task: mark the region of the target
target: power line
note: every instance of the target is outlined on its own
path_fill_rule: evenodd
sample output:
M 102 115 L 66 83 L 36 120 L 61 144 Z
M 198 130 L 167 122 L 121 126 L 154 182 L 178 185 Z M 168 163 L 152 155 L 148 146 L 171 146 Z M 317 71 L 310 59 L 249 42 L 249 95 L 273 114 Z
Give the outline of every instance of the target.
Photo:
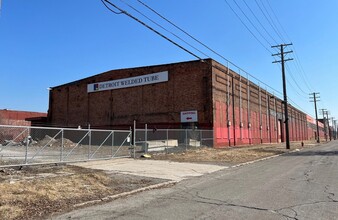
M 110 11 L 116 14 L 123 14 L 123 12 L 117 12 L 113 10 L 106 4 L 104 0 L 101 0 L 101 1 L 106 8 Z
M 261 0 L 260 0 L 261 4 L 262 4 L 263 8 L 266 12 L 271 21 L 273 25 L 276 29 L 279 34 L 283 37 L 283 36 L 279 30 L 279 29 L 272 18 L 269 12 L 265 6 L 264 2 Z M 284 37 L 282 40 L 286 41 L 285 40 Z
M 223 57 L 226 60 L 233 65 L 240 69 L 245 73 L 248 75 L 252 78 L 265 85 L 272 90 L 280 94 L 281 94 L 281 92 L 273 88 L 260 80 L 254 76 L 250 74 L 236 65 L 229 61 Z M 173 41 L 168 38 L 152 28 L 150 28 L 143 22 L 138 19 L 136 20 L 139 21 L 145 24 L 147 28 L 148 28 L 163 37 L 167 40 L 168 40 L 173 43 L 173 42 Z M 130 17 L 131 15 L 124 10 L 120 9 L 122 8 L 115 7 L 121 12 L 119 13 L 123 13 L 129 16 Z M 202 60 L 203 59 L 199 57 L 196 55 L 192 55 L 198 58 L 200 60 Z M 184 48 L 185 52 L 186 51 L 191 54 L 193 52 L 191 52 Z M 177 44 L 177 45 L 174 43 L 177 47 L 178 46 L 182 49 L 183 49 L 183 47 Z M 135 21 L 134 16 L 132 16 L 132 17 Z M 113 4 L 114 8 L 116 5 Z
M 114 4 L 107 0 L 104 0 L 104 1 L 118 10 L 122 13 L 126 15 L 144 26 L 155 33 L 173 44 L 186 52 L 200 60 L 202 60 L 202 58 L 185 48 L 169 38 L 153 28 L 148 25 L 142 21 L 135 17 L 129 13 L 127 11 L 123 10 Z
M 313 87 L 310 84 L 307 79 L 308 79 L 307 75 L 304 69 L 298 56 L 298 52 L 297 54 L 296 49 L 294 45 L 293 46 L 293 47 L 295 51 L 295 57 L 296 63 L 300 70 L 299 72 L 301 73 L 301 76 L 305 83 L 305 84 L 309 90 L 310 91 L 314 91 Z
M 284 33 L 289 41 L 291 41 L 290 37 L 289 36 L 283 27 L 278 18 L 278 17 L 275 12 L 271 6 L 270 2 L 268 1 L 270 0 L 266 0 L 267 4 L 275 18 L 275 19 L 281 28 L 281 29 Z
M 289 95 L 288 98 L 291 104 L 292 102 L 293 104 L 293 105 L 298 107 L 300 110 L 309 115 L 312 115 L 300 107 L 295 101 L 293 101 L 290 97 Z M 305 98 L 304 96 L 299 93 L 288 79 L 286 79 L 286 80 L 290 86 L 293 90 L 294 91 L 300 96 L 300 97 Z M 278 66 L 281 71 L 283 69 L 279 66 Z M 283 95 L 282 92 L 281 95 Z
M 311 114 L 306 111 L 299 105 L 289 97 L 288 98 L 289 102 L 291 103 L 300 110 L 308 115 L 313 115 Z
M 123 0 L 119 0 L 137 12 L 150 21 L 162 29 L 166 31 L 174 36 L 186 44 L 200 53 L 207 57 L 211 57 L 210 56 L 206 54 L 197 48 L 186 41 L 185 40 L 174 33 L 165 28 L 161 25 L 153 20 L 137 9 L 131 5 L 127 3 Z
M 241 12 L 249 22 L 254 28 L 258 33 L 267 43 L 271 48 L 271 44 L 263 35 L 253 23 L 251 20 L 242 9 L 240 5 L 235 1 L 237 0 L 233 0 L 233 1 Z
M 240 21 L 243 25 L 251 34 L 259 43 L 262 47 L 270 53 L 272 52 L 257 38 L 257 37 L 245 23 L 237 13 L 228 2 L 227 0 L 224 0 L 229 7 L 236 16 Z
M 147 8 L 160 17 L 176 28 L 184 33 L 192 39 L 206 48 L 230 64 L 237 68 L 242 70 L 245 73 L 251 77 L 259 82 L 260 82 L 265 85 L 272 90 L 281 95 L 282 95 L 282 93 L 268 85 L 259 79 L 241 68 L 237 65 L 230 61 L 220 54 L 213 49 L 209 47 L 193 36 L 186 31 L 181 28 L 168 19 L 166 18 L 154 9 L 140 0 L 136 0 L 140 3 Z
M 110 5 L 114 7 L 118 10 L 121 11 L 117 13 L 122 13 L 135 20 L 152 31 L 159 35 L 163 38 L 174 44 L 176 46 L 192 55 L 200 60 L 202 60 L 202 58 L 201 58 L 187 49 L 173 41 L 164 35 L 152 28 L 148 25 L 140 20 L 133 16 L 129 13 L 127 11 L 123 10 L 107 0 L 103 0 L 106 2 Z M 246 71 L 242 69 L 235 64 L 229 61 L 225 58 L 221 56 L 224 59 L 230 64 L 234 65 L 236 67 L 241 70 L 245 73 L 252 78 L 265 85 L 272 90 L 278 93 L 278 94 L 282 94 L 281 92 L 273 88 L 262 81 L 256 77 L 252 75 Z M 301 107 L 291 100 L 296 106 L 304 112 L 305 112 Z M 223 73 L 224 71 L 223 69 L 223 71 L 221 70 Z
M 278 44 L 274 37 L 269 33 L 265 27 L 261 22 L 259 19 L 248 4 L 247 4 L 245 0 L 241 0 L 245 3 L 246 6 L 249 10 L 256 20 L 260 25 L 268 36 L 273 40 L 275 44 Z
M 267 3 L 267 4 L 270 10 L 272 15 L 273 15 L 274 19 L 270 16 L 269 10 L 266 9 L 265 4 L 261 1 L 263 7 L 267 13 L 279 34 L 282 36 L 281 32 L 283 32 L 288 40 L 291 41 L 291 39 L 289 35 L 287 33 L 285 29 L 281 23 L 279 19 L 271 5 L 269 1 L 269 0 L 264 1 Z M 298 68 L 301 75 L 302 80 L 304 81 L 306 86 L 309 90 L 310 91 L 314 91 L 314 90 L 310 84 L 309 84 L 303 67 L 302 66 L 295 47 L 296 46 L 292 45 L 294 49 L 295 59 L 296 62 L 293 63 L 293 66 L 294 64 L 296 68 Z M 274 21 L 274 20 L 276 21 L 282 31 L 279 31 L 279 29 Z
M 141 1 L 142 0 L 136 0 L 140 3 L 147 8 L 167 22 L 172 25 L 176 28 L 181 31 L 188 36 L 198 43 L 205 47 L 205 48 L 209 50 L 213 53 L 225 60 L 229 62 L 226 58 L 211 48 L 209 47 L 205 44 L 201 42 L 201 41 L 194 37 L 186 31 L 181 28 L 172 22 L 168 19 L 163 16 L 155 10 L 148 5 Z
M 268 22 L 272 28 L 282 41 L 282 42 L 286 42 L 285 41 L 279 32 L 274 26 L 267 16 L 265 12 L 263 10 L 259 3 L 258 4 L 257 0 L 255 0 L 256 4 L 265 18 Z
M 303 90 L 299 85 L 295 79 L 292 73 L 290 68 L 289 67 L 287 63 L 286 66 L 286 67 L 289 73 L 288 75 L 289 75 L 298 88 L 303 94 L 307 95 L 308 93 Z M 310 89 L 309 91 L 311 91 Z
M 297 93 L 299 97 L 303 98 L 307 98 L 305 96 L 298 92 L 298 91 L 288 79 L 286 79 L 288 84 L 293 90 L 293 91 Z

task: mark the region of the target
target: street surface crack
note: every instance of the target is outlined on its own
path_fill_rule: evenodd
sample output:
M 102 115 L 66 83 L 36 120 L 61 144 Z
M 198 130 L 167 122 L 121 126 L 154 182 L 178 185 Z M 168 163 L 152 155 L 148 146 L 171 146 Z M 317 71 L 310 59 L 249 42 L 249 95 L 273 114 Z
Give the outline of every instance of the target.
M 324 193 L 327 193 L 328 194 L 327 198 L 332 202 L 338 202 L 338 200 L 336 200 L 333 198 L 335 195 L 335 193 L 329 192 L 329 189 L 330 185 L 326 185 L 325 188 Z
M 275 212 L 282 216 L 288 218 L 286 219 L 291 219 L 298 220 L 297 216 L 298 216 L 297 210 L 296 212 L 293 208 L 284 208 L 282 209 L 275 210 Z M 294 215 L 292 216 L 291 216 L 287 214 L 281 212 L 285 211 L 288 210 L 292 211 Z
M 197 197 L 194 201 L 201 203 L 214 205 L 221 206 L 236 207 L 248 209 L 261 211 L 272 212 L 270 213 L 281 214 L 274 210 L 258 207 L 244 205 L 236 204 L 221 200 L 217 199 L 213 199 L 201 196 L 197 191 L 195 197 Z M 288 217 L 290 216 L 286 216 L 284 217 Z

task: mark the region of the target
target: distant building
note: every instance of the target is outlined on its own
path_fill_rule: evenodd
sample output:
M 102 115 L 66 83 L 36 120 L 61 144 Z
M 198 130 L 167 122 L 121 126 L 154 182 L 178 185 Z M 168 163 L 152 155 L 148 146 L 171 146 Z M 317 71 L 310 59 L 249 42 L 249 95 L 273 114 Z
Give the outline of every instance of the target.
M 47 114 L 45 113 L 36 112 L 20 111 L 10 110 L 4 109 L 0 111 L 0 144 L 3 144 L 8 140 L 22 141 L 25 137 L 22 132 L 23 130 L 19 128 L 17 129 L 13 127 L 15 126 L 29 126 L 45 124 L 46 122 L 46 118 Z M 4 127 L 3 125 L 8 126 L 14 126 L 9 129 Z M 37 124 L 34 123 L 38 121 L 39 123 Z
M 51 88 L 50 93 L 48 117 L 48 123 L 53 126 L 68 127 L 85 127 L 114 129 L 121 128 L 131 128 L 135 119 L 139 128 L 147 124 L 149 128 L 191 128 L 212 129 L 214 133 L 214 146 L 229 146 L 250 144 L 283 142 L 285 138 L 285 131 L 283 111 L 283 101 L 267 91 L 230 69 L 211 59 L 194 61 L 124 69 L 113 70 L 62 85 Z M 290 141 L 300 141 L 309 139 L 309 133 L 307 115 L 301 111 L 289 104 Z
M 31 126 L 34 121 L 38 120 L 42 120 L 46 119 L 47 115 L 47 113 L 35 112 L 23 111 L 19 111 L 3 109 L 4 110 L 0 110 L 0 125 L 6 125 L 25 126 Z

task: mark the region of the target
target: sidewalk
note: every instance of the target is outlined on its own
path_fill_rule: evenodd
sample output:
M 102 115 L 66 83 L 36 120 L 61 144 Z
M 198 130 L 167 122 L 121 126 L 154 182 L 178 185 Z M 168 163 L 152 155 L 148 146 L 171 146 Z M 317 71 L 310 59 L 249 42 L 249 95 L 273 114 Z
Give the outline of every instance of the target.
M 172 154 L 158 153 L 152 154 L 152 159 L 140 159 L 124 158 L 111 160 L 97 161 L 92 161 L 76 163 L 74 165 L 85 168 L 103 170 L 109 173 L 117 173 L 164 179 L 176 181 L 180 181 L 190 177 L 199 176 L 216 171 L 252 161 L 255 161 L 263 158 L 267 158 L 288 152 L 303 147 L 300 142 L 292 142 L 290 151 L 285 149 L 285 143 L 273 144 L 264 144 L 252 146 L 234 147 L 230 147 L 222 149 L 206 148 L 191 150 L 182 153 Z M 318 144 L 312 143 L 306 143 L 304 148 L 316 146 Z
M 93 161 L 78 163 L 74 164 L 74 165 L 86 168 L 104 170 L 104 171 L 118 173 L 157 178 L 178 181 L 191 177 L 204 175 L 205 174 L 214 172 L 228 167 L 224 166 L 204 164 L 174 162 L 162 160 L 147 160 L 141 159 L 123 158 L 120 159 L 109 160 L 103 161 Z

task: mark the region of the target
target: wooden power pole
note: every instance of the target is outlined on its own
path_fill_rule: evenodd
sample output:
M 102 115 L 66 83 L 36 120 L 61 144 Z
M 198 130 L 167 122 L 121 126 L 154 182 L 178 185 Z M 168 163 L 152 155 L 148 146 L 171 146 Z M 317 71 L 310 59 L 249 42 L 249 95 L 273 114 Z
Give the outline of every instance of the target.
M 286 145 L 286 149 L 290 149 L 289 127 L 288 109 L 287 92 L 286 85 L 285 68 L 284 66 L 285 62 L 292 60 L 294 59 L 290 58 L 286 59 L 284 58 L 285 54 L 291 53 L 294 51 L 284 51 L 284 48 L 293 44 L 289 43 L 291 44 L 282 44 L 274 46 L 271 47 L 274 48 L 278 48 L 280 49 L 280 53 L 274 54 L 271 56 L 278 56 L 282 59 L 280 60 L 272 62 L 275 63 L 281 63 L 282 69 L 283 88 L 284 105 L 285 121 L 285 129 Z
M 320 94 L 318 93 L 314 92 L 310 94 L 310 98 L 314 100 L 312 101 L 311 99 L 310 102 L 314 102 L 315 111 L 316 121 L 317 138 L 317 143 L 320 143 L 319 127 L 318 119 L 317 106 L 316 102 L 321 100 L 317 100 L 321 97 L 317 96 Z

